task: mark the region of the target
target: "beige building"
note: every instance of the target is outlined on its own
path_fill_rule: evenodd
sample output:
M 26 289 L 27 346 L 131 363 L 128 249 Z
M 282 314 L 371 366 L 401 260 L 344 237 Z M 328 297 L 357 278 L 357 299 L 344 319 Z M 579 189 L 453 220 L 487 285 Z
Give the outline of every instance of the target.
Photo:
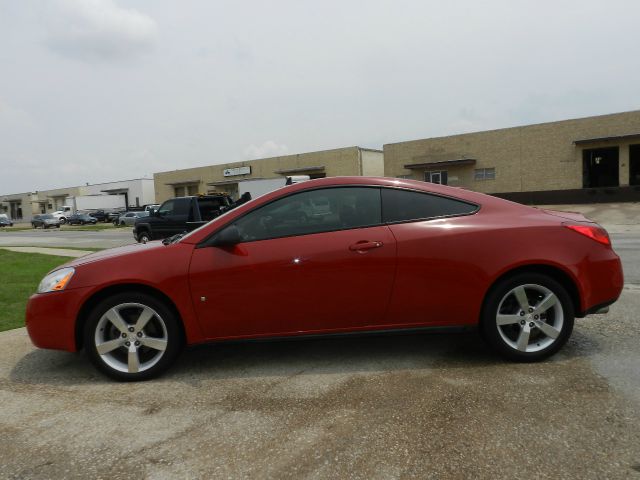
M 640 186 L 640 111 L 620 113 L 473 133 L 395 143 L 384 145 L 385 176 L 411 178 L 463 187 L 530 203 L 548 203 L 624 200 L 640 200 L 640 193 L 633 186 Z
M 163 172 L 154 174 L 156 201 L 160 203 L 172 197 L 219 192 L 225 192 L 231 195 L 234 199 L 238 197 L 238 183 L 242 180 L 280 178 L 296 175 L 307 175 L 313 178 L 319 178 L 335 176 L 384 176 L 383 151 L 354 147 L 345 148 L 283 156 Z

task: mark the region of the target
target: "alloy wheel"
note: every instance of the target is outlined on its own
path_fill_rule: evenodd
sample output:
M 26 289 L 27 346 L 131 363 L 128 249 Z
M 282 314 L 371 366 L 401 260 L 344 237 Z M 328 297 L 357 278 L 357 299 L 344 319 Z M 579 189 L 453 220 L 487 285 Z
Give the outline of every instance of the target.
M 161 360 L 165 353 L 168 343 L 167 325 L 161 315 L 151 307 L 140 303 L 123 303 L 112 307 L 103 314 L 97 323 L 94 334 L 94 342 L 97 353 L 105 364 L 116 371 L 135 374 L 149 370 Z
M 506 293 L 499 302 L 496 318 L 496 323 L 499 334 L 505 344 L 515 350 L 525 353 L 533 353 L 547 349 L 560 337 L 564 323 L 564 312 L 561 301 L 555 293 L 545 286 L 536 284 L 526 284 L 517 286 Z

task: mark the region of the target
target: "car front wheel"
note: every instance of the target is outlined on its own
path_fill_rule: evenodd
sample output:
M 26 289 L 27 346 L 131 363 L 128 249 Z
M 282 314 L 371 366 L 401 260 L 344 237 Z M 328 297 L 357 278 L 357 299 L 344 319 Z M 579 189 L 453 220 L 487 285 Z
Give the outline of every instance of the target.
M 155 377 L 164 371 L 172 364 L 179 352 L 182 345 L 182 336 L 178 321 L 175 315 L 165 304 L 154 297 L 143 293 L 132 292 L 114 295 L 100 303 L 91 313 L 85 326 L 84 342 L 89 358 L 97 368 L 111 378 L 121 381 L 134 381 L 145 380 Z
M 138 235 L 138 242 L 141 243 L 145 244 L 152 240 L 148 232 L 143 232 Z
M 573 304 L 565 288 L 554 279 L 546 275 L 533 273 L 524 273 L 503 280 L 489 292 L 483 312 L 481 326 L 483 337 L 497 352 L 509 359 L 522 362 L 543 360 L 557 352 L 568 340 L 572 332 L 574 321 L 574 311 Z

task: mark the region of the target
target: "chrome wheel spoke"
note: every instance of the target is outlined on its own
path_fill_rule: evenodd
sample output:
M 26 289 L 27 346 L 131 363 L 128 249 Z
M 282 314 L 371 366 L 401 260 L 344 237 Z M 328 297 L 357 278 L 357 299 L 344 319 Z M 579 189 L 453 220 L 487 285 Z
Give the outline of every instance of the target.
M 124 345 L 125 339 L 123 338 L 115 338 L 117 339 L 107 341 L 96 346 L 97 352 L 101 355 L 108 353 Z
M 530 330 L 529 326 L 525 324 L 521 330 L 517 342 L 517 349 L 521 351 L 526 352 L 528 344 L 529 344 Z
M 522 318 L 520 315 L 512 314 L 498 314 L 497 317 L 497 325 L 501 326 L 515 324 L 520 322 Z
M 133 343 L 129 346 L 128 353 L 128 373 L 136 373 L 139 371 L 140 365 L 138 352 L 136 347 Z
M 148 322 L 154 315 L 154 311 L 146 306 L 140 314 L 137 321 L 135 325 L 135 329 L 137 332 L 142 331 Z
M 559 330 L 548 324 L 544 322 L 541 321 L 536 323 L 536 325 L 544 334 L 553 339 L 555 339 L 559 336 L 560 332 Z
M 529 303 L 526 293 L 526 292 L 523 286 L 521 286 L 514 289 L 513 292 L 517 300 L 520 307 L 523 311 L 527 312 L 530 306 Z
M 149 337 L 142 337 L 140 340 L 141 344 L 150 348 L 161 351 L 165 350 L 167 346 L 167 340 L 159 338 Z
M 128 334 L 128 325 L 120 315 L 118 311 L 114 308 L 111 308 L 105 315 L 108 320 L 122 333 Z
M 558 300 L 556 296 L 552 293 L 549 293 L 534 309 L 534 311 L 539 314 L 545 312 L 549 309 L 556 305 Z

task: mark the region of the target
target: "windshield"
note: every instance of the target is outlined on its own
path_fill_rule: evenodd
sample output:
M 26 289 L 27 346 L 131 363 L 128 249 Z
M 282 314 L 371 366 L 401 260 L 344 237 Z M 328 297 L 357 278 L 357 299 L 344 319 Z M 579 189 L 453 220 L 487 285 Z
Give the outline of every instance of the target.
M 54 218 L 52 214 L 46 214 L 44 215 L 43 215 L 39 218 L 48 219 L 52 219 Z

